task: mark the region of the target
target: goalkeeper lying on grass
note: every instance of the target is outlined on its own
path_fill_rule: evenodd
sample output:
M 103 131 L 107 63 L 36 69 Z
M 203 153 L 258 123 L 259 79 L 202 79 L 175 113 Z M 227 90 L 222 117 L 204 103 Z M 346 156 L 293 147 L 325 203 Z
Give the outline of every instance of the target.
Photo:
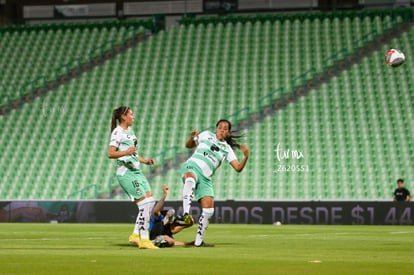
M 162 196 L 155 206 L 153 210 L 153 214 L 150 221 L 150 238 L 155 245 L 161 248 L 175 246 L 194 245 L 194 241 L 192 242 L 182 242 L 174 240 L 174 234 L 178 233 L 182 230 L 186 228 L 190 227 L 194 224 L 194 220 L 192 218 L 190 223 L 186 223 L 180 219 L 175 216 L 175 210 L 172 208 L 167 211 L 162 209 L 166 198 L 168 194 L 169 190 L 168 186 L 163 185 L 162 189 L 164 194 Z

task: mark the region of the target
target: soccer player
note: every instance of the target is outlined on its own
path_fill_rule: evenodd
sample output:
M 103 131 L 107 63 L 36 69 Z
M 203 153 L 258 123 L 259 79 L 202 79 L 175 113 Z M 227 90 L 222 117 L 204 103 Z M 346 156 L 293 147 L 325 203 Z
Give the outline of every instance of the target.
M 138 213 L 133 233 L 129 238 L 129 243 L 135 243 L 139 248 L 158 249 L 149 239 L 149 226 L 151 214 L 155 201 L 152 196 L 151 189 L 147 180 L 140 169 L 140 163 L 151 165 L 155 164 L 154 159 L 146 159 L 138 155 L 137 150 L 138 141 L 131 127 L 133 125 L 135 117 L 131 109 L 125 105 L 113 110 L 111 125 L 111 137 L 107 156 L 111 159 L 117 159 L 117 163 L 116 176 L 121 186 L 138 208 Z
M 398 201 L 407 202 L 411 200 L 411 196 L 409 190 L 404 187 L 404 180 L 402 179 L 398 179 L 397 182 L 398 187 L 394 192 L 394 196 L 393 200 L 396 201 Z
M 187 224 L 175 217 L 175 210 L 172 208 L 167 211 L 162 209 L 166 198 L 170 189 L 164 185 L 162 186 L 163 194 L 161 198 L 154 207 L 153 214 L 151 218 L 150 227 L 150 238 L 156 246 L 161 247 L 159 248 L 176 246 L 193 245 L 195 242 L 182 242 L 174 240 L 174 234 L 178 233 L 182 230 L 186 228 L 191 227 L 194 223 L 193 219 Z
M 236 139 L 241 136 L 235 136 L 231 129 L 231 124 L 227 119 L 222 119 L 217 122 L 215 133 L 208 131 L 203 131 L 200 135 L 196 129 L 192 131 L 185 145 L 188 148 L 196 148 L 192 156 L 182 165 L 181 170 L 182 179 L 184 183 L 183 194 L 183 204 L 184 220 L 187 221 L 190 217 L 189 212 L 194 194 L 196 199 L 201 204 L 202 212 L 199 221 L 195 244 L 196 247 L 207 246 L 213 246 L 204 242 L 204 236 L 207 229 L 209 220 L 214 213 L 214 193 L 212 181 L 212 177 L 215 171 L 225 159 L 237 172 L 241 172 L 247 163 L 249 152 L 246 144 L 238 144 Z M 239 162 L 233 150 L 235 148 L 240 148 L 244 154 L 244 158 Z

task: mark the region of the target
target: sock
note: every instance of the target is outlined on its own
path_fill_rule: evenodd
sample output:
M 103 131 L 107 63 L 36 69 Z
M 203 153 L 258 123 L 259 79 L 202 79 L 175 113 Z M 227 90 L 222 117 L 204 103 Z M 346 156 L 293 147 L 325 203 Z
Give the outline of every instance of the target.
M 188 214 L 190 212 L 191 202 L 192 204 L 193 195 L 196 183 L 194 178 L 189 177 L 185 180 L 184 184 L 183 193 L 183 212 L 184 214 Z
M 204 235 L 208 227 L 209 219 L 213 216 L 214 212 L 214 208 L 202 208 L 202 214 L 199 219 L 199 221 L 197 233 L 195 243 L 195 245 L 201 245 L 202 241 L 203 243 Z
M 153 197 L 149 197 L 137 203 L 138 209 L 138 213 L 135 226 L 134 229 L 134 234 L 139 234 L 141 239 L 149 239 L 149 226 L 153 208 L 155 204 L 155 201 Z

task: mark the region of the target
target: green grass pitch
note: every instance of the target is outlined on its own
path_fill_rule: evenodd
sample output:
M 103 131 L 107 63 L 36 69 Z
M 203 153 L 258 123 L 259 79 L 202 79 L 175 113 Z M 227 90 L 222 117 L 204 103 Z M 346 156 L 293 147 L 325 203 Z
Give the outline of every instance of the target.
M 179 247 L 154 250 L 141 250 L 128 244 L 127 240 L 133 225 L 121 224 L 0 224 L 0 274 L 227 274 L 410 274 L 414 274 L 414 228 L 410 226 L 317 226 L 285 225 L 281 226 L 265 225 L 225 225 L 211 224 L 205 241 L 217 244 L 214 248 Z M 177 240 L 191 240 L 195 237 L 196 226 L 176 235 Z

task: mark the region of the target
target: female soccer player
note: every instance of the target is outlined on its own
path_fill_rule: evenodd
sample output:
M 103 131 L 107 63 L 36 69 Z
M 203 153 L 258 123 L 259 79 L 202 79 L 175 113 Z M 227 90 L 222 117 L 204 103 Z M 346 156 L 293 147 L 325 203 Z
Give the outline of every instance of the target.
M 152 196 L 151 189 L 147 180 L 140 169 L 140 163 L 151 165 L 155 164 L 154 159 L 145 159 L 137 154 L 136 148 L 138 143 L 137 139 L 131 127 L 135 118 L 131 109 L 125 105 L 113 110 L 111 125 L 111 138 L 108 151 L 108 157 L 111 159 L 117 159 L 117 167 L 116 172 L 117 178 L 121 186 L 138 208 L 138 213 L 133 233 L 129 238 L 129 242 L 138 245 L 139 248 L 158 249 L 149 239 L 149 226 L 151 214 L 155 201 Z M 119 124 L 117 127 L 117 120 Z
M 198 135 L 198 130 L 193 130 L 185 145 L 188 148 L 196 148 L 195 152 L 183 165 L 181 169 L 182 178 L 184 183 L 183 194 L 183 203 L 184 221 L 188 216 L 194 192 L 195 199 L 200 202 L 202 209 L 202 213 L 199 219 L 198 229 L 195 242 L 195 246 L 212 246 L 203 242 L 204 236 L 207 229 L 208 223 L 214 212 L 214 194 L 212 181 L 211 179 L 216 169 L 220 166 L 222 161 L 226 160 L 237 172 L 241 172 L 244 168 L 247 162 L 248 156 L 248 148 L 246 144 L 238 144 L 236 139 L 241 136 L 234 136 L 231 130 L 231 124 L 228 120 L 222 119 L 216 123 L 216 132 L 204 131 Z M 244 155 L 243 161 L 239 162 L 232 148 L 240 148 Z

